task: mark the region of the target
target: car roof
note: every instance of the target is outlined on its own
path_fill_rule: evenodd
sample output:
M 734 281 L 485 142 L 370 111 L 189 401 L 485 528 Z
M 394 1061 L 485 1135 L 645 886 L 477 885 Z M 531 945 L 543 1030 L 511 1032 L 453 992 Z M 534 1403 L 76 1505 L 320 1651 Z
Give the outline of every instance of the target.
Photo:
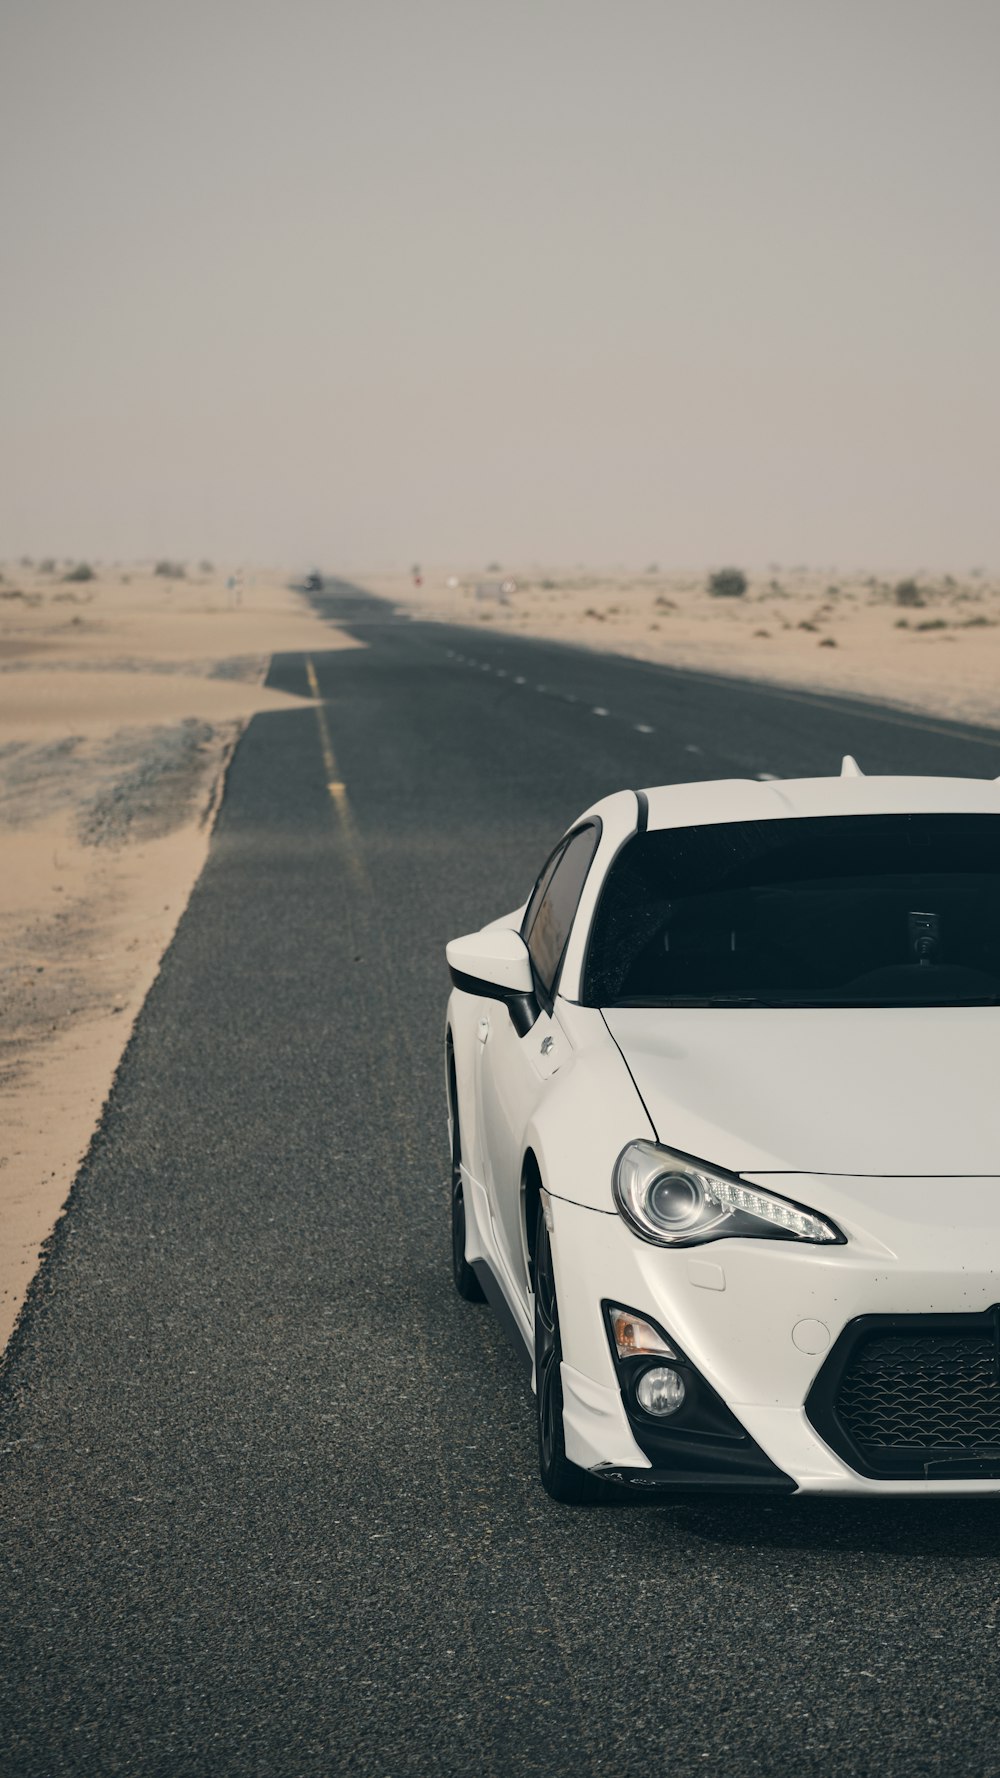
M 647 830 L 720 823 L 803 817 L 929 813 L 1000 813 L 1000 782 L 993 780 L 920 776 L 865 776 L 852 772 L 841 776 L 760 781 L 753 779 L 720 780 L 659 786 L 646 790 Z

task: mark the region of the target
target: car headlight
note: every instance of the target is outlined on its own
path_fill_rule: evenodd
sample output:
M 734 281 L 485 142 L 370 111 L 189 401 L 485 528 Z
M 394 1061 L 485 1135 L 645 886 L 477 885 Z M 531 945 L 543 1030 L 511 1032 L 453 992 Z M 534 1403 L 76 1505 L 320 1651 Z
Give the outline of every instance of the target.
M 613 1183 L 614 1195 L 621 1214 L 639 1236 L 648 1241 L 667 1246 L 693 1245 L 729 1237 L 764 1237 L 816 1243 L 844 1243 L 844 1237 L 834 1225 L 812 1211 L 657 1144 L 639 1140 L 629 1145 L 616 1162 Z

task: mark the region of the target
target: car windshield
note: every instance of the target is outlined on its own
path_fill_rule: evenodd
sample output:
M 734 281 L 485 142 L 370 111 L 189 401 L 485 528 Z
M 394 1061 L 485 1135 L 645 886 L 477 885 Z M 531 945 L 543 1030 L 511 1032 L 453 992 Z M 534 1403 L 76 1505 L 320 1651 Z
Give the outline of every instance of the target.
M 607 874 L 594 918 L 584 978 L 584 1000 L 590 1005 L 848 1005 L 865 1006 L 993 1004 L 1000 1000 L 1000 815 L 902 814 L 774 819 L 663 830 L 637 835 L 624 846 Z

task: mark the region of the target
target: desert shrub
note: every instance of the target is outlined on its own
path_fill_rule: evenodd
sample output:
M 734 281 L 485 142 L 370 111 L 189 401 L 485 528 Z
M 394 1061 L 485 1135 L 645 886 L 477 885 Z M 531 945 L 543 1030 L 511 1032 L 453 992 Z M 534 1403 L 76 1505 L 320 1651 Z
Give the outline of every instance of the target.
M 88 582 L 96 578 L 93 568 L 86 562 L 79 562 L 62 577 L 67 582 Z
M 826 648 L 837 647 L 838 645 L 836 639 L 832 637 L 826 637 L 821 639 L 818 646 Z
M 213 562 L 207 559 L 202 559 L 199 564 L 199 568 L 200 572 L 209 574 L 214 572 L 214 566 Z
M 56 561 L 52 558 L 46 558 L 39 562 L 39 573 L 51 575 L 56 572 Z
M 164 559 L 157 562 L 154 569 L 154 575 L 172 579 L 185 579 L 185 564 L 174 562 L 168 559 Z
M 922 592 L 916 581 L 911 578 L 898 582 L 894 589 L 894 598 L 897 605 L 908 607 L 916 607 L 923 606 L 925 602 Z
M 557 583 L 554 579 L 548 578 L 544 578 L 540 583 L 541 590 L 552 591 L 557 589 Z
M 921 621 L 915 625 L 916 630 L 921 632 L 930 631 L 942 630 L 948 627 L 946 620 L 939 618 Z
M 712 597 L 743 597 L 748 589 L 748 581 L 746 576 L 740 569 L 726 568 L 714 572 L 709 576 L 708 591 Z
M 486 565 L 485 573 L 498 573 L 502 571 L 500 562 L 492 561 Z

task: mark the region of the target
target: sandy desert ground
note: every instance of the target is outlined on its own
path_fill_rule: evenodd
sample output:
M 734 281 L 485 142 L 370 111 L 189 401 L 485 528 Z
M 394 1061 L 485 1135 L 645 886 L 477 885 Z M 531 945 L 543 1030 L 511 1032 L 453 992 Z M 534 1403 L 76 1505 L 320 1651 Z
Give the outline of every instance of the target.
M 233 575 L 189 568 L 173 575 L 145 567 L 96 568 L 92 579 L 75 578 L 79 564 L 0 564 L 0 1332 L 3 1349 L 38 1260 L 85 1152 L 131 1029 L 203 863 L 228 759 L 244 723 L 255 712 L 295 707 L 301 701 L 262 686 L 272 652 L 354 645 L 314 618 L 282 574 Z
M 412 574 L 376 575 L 362 581 L 370 590 L 427 616 L 572 642 L 668 664 L 887 702 L 949 718 L 990 725 L 1000 723 L 1000 579 L 976 570 L 948 575 L 844 573 L 775 567 L 748 575 L 747 593 L 738 597 L 712 597 L 706 572 L 583 571 L 494 565 L 486 569 L 439 568 L 424 571 L 418 587 Z

